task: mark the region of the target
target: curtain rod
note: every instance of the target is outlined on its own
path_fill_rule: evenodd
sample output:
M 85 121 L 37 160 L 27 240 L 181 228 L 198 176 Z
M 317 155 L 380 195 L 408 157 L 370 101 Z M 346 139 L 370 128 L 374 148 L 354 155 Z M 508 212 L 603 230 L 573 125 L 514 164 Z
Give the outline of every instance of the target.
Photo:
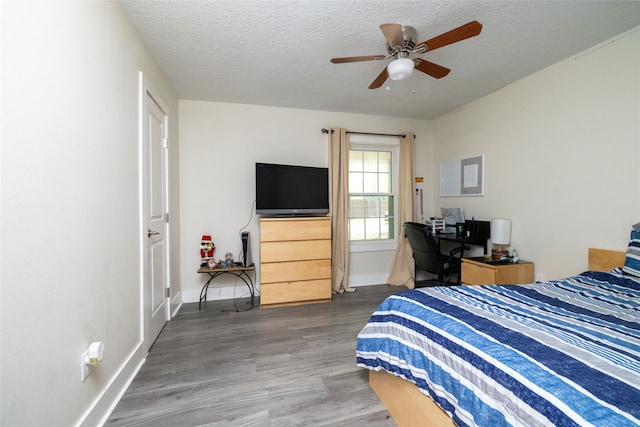
M 348 131 L 345 133 L 350 134 L 366 135 L 383 136 L 388 136 L 405 138 L 406 136 L 402 134 L 392 134 L 376 133 L 362 132 Z M 323 134 L 333 133 L 333 130 L 329 130 L 325 128 L 322 128 L 321 130 Z

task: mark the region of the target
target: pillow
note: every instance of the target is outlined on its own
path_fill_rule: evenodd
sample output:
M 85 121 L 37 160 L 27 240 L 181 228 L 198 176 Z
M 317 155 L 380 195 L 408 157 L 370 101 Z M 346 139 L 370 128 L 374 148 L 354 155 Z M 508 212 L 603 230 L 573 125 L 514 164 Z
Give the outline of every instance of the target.
M 639 277 L 640 277 L 640 231 L 632 230 L 631 233 L 630 239 L 626 253 L 625 263 L 622 269 L 625 273 Z

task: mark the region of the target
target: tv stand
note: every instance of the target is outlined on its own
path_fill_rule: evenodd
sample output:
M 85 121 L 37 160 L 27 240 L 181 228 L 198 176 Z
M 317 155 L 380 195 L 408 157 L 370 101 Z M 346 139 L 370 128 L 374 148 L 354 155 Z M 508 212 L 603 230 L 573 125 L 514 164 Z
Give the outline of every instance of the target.
M 260 307 L 268 307 L 323 302 L 331 302 L 331 217 L 317 217 L 260 218 Z

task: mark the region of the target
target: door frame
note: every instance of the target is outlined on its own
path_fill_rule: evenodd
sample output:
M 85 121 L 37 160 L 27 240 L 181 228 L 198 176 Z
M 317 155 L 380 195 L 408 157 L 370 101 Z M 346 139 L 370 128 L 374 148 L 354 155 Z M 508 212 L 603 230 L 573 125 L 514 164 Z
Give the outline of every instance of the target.
M 138 127 L 139 133 L 138 137 L 139 167 L 139 214 L 140 258 L 140 280 L 139 284 L 140 306 L 140 338 L 142 342 L 144 358 L 148 355 L 152 343 L 147 342 L 146 335 L 145 290 L 147 267 L 150 260 L 146 259 L 148 238 L 146 229 L 145 192 L 145 169 L 149 159 L 144 157 L 149 155 L 144 147 L 147 136 L 147 130 L 144 124 L 148 108 L 147 103 L 147 94 L 155 101 L 164 114 L 164 124 L 166 131 L 167 140 L 169 140 L 169 108 L 153 85 L 146 77 L 143 71 L 139 71 L 139 123 Z M 163 187 L 165 202 L 164 210 L 165 214 L 164 228 L 162 231 L 165 237 L 165 264 L 164 268 L 165 308 L 165 321 L 169 321 L 171 317 L 171 297 L 167 293 L 166 289 L 171 290 L 171 225 L 169 212 L 170 202 L 169 185 L 170 181 L 169 158 L 169 150 L 167 146 L 163 160 Z

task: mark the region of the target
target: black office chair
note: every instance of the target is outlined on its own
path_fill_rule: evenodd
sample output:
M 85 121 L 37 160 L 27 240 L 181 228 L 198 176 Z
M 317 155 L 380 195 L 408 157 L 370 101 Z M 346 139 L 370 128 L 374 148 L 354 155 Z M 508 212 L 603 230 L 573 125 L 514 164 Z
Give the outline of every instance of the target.
M 460 284 L 460 274 L 461 262 L 459 253 L 464 249 L 458 246 L 446 255 L 442 254 L 436 241 L 429 231 L 427 226 L 423 224 L 411 222 L 405 222 L 403 225 L 404 231 L 412 249 L 416 270 L 419 268 L 433 274 L 437 275 L 437 279 L 439 283 L 450 283 L 451 276 L 457 275 L 456 283 Z

